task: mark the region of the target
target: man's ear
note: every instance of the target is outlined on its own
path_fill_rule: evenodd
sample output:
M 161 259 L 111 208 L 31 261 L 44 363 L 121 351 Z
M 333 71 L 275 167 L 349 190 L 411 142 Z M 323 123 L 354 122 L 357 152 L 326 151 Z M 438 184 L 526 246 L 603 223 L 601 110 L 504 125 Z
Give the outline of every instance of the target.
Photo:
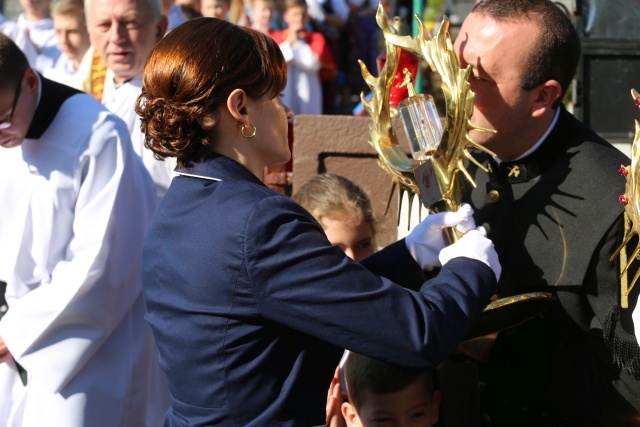
M 247 110 L 248 95 L 241 89 L 235 89 L 230 94 L 227 99 L 227 108 L 232 117 L 236 120 L 244 125 L 249 125 L 249 120 Z
M 533 90 L 533 103 L 531 109 L 531 117 L 540 117 L 546 112 L 553 109 L 553 105 L 561 95 L 562 91 L 560 83 L 554 80 L 548 80 Z
M 156 43 L 158 43 L 164 36 L 168 27 L 168 18 L 163 14 L 156 25 Z
M 342 415 L 346 422 L 348 427 L 362 427 L 362 424 L 358 415 L 354 407 L 351 403 L 347 402 L 343 402 L 341 407 Z
M 23 78 L 26 84 L 28 92 L 32 94 L 37 94 L 39 88 L 38 83 L 39 85 L 39 80 L 37 76 L 35 71 L 30 67 L 28 67 L 24 74 Z

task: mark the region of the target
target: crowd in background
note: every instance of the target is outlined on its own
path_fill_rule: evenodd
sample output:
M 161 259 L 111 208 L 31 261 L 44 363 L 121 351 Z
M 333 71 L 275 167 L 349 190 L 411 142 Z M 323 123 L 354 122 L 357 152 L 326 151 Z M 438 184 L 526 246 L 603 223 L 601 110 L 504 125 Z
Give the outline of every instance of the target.
M 273 36 L 282 48 L 288 62 L 290 83 L 284 95 L 295 114 L 353 114 L 358 112 L 361 92 L 368 92 L 357 60 L 361 60 L 372 74 L 377 74 L 378 67 L 376 59 L 385 51 L 375 19 L 378 2 L 374 0 L 311 0 L 307 1 L 259 0 L 162 0 L 162 10 L 168 21 L 167 32 L 186 20 L 201 16 L 220 18 L 239 25 L 248 26 Z M 12 38 L 25 53 L 35 69 L 52 79 L 72 86 L 77 74 L 83 72 L 83 57 L 91 47 L 83 10 L 83 0 L 36 1 L 21 0 L 22 12 L 15 23 L 0 15 L 0 30 Z M 390 6 L 384 2 L 388 13 L 400 16 L 409 22 L 411 3 L 400 1 Z M 430 2 L 438 5 L 426 9 L 425 18 L 437 20 L 442 15 L 444 2 Z M 84 69 L 91 63 L 87 57 L 84 62 Z
M 343 347 L 372 352 L 387 363 L 403 363 L 405 335 L 420 340 L 419 332 L 386 335 L 390 343 L 353 342 L 330 310 L 342 309 L 346 325 L 360 325 L 353 336 L 378 338 L 388 306 L 414 307 L 416 294 L 402 291 L 380 279 L 381 289 L 406 302 L 383 305 L 363 323 L 360 308 L 365 305 L 362 295 L 378 294 L 364 288 L 370 274 L 347 259 L 335 246 L 376 274 L 374 221 L 368 218 L 368 202 L 358 216 L 323 214 L 321 205 L 306 204 L 303 188 L 295 199 L 316 217 L 317 223 L 293 201 L 266 192 L 259 182 L 260 172 L 291 154 L 284 148 L 292 114 L 351 113 L 360 92 L 366 90 L 356 58 L 376 70 L 381 44 L 374 0 L 21 0 L 23 12 L 15 23 L 0 16 L 0 30 L 21 49 L 30 66 L 0 74 L 0 198 L 9 202 L 0 210 L 0 250 L 19 248 L 15 268 L 9 261 L 0 263 L 0 280 L 7 281 L 13 304 L 0 324 L 0 391 L 12 399 L 0 400 L 0 415 L 10 413 L 17 426 L 42 426 L 47 414 L 66 420 L 69 414 L 89 413 L 94 426 L 141 425 L 142 420 L 114 423 L 103 414 L 106 405 L 61 398 L 133 365 L 121 349 L 134 349 L 139 364 L 149 370 L 119 377 L 135 380 L 122 386 L 140 392 L 137 400 L 128 399 L 133 414 L 156 426 L 171 404 L 170 418 L 215 416 L 217 410 L 204 411 L 207 389 L 184 379 L 187 372 L 206 386 L 218 386 L 193 370 L 191 352 L 208 334 L 198 334 L 191 320 L 203 313 L 201 285 L 228 273 L 227 284 L 242 276 L 229 266 L 243 258 L 246 244 L 232 252 L 238 233 L 222 221 L 245 221 L 238 227 L 257 248 L 254 264 L 238 263 L 249 284 L 254 276 L 283 287 L 287 292 L 316 292 L 300 318 L 332 317 L 326 321 L 335 327 L 334 333 L 313 323 L 305 330 L 284 305 L 274 304 L 274 320 L 267 318 L 266 329 L 277 325 L 275 342 L 291 338 L 300 346 L 301 366 L 272 351 L 282 379 L 290 375 L 316 393 L 296 393 L 296 386 L 275 398 L 254 391 L 266 383 L 250 372 L 248 385 L 239 376 L 237 396 L 268 402 L 288 401 L 291 418 L 317 425 L 324 395 L 323 387 L 310 387 L 305 377 L 317 375 L 322 385 Z M 618 265 L 608 260 L 621 242 L 625 224 L 617 198 L 625 183 L 614 173 L 617 166 L 630 161 L 578 121 L 560 105 L 574 74 L 580 49 L 575 29 L 543 0 L 489 0 L 466 20 L 454 48 L 462 66 L 473 65 L 474 123 L 498 132 L 476 134 L 476 141 L 496 152 L 496 157 L 477 153 L 477 165 L 488 165 L 489 173 L 472 169 L 478 189 L 468 189 L 464 199 L 474 208 L 477 223 L 488 224 L 504 268 L 464 254 L 466 265 L 447 270 L 441 257 L 429 269 L 415 256 L 410 237 L 399 244 L 404 259 L 418 270 L 409 280 L 395 278 L 414 292 L 426 292 L 424 271 L 440 266 L 454 278 L 477 273 L 478 277 L 460 278 L 460 289 L 472 281 L 475 306 L 461 311 L 455 305 L 469 303 L 470 295 L 453 305 L 456 312 L 481 312 L 497 282 L 496 296 L 508 297 L 542 290 L 556 293 L 556 307 L 518 330 L 509 330 L 482 343 L 492 353 L 489 363 L 461 346 L 451 359 L 453 371 L 473 365 L 473 374 L 447 392 L 441 387 L 445 425 L 635 425 L 640 405 L 640 353 L 631 317 L 638 288 L 630 295 L 631 305 L 619 305 L 622 277 Z M 414 385 L 420 411 L 407 411 L 433 425 L 439 420 L 440 395 L 432 369 L 465 336 L 448 313 L 445 328 L 430 320 L 425 324 L 453 343 L 391 391 L 358 382 L 379 371 L 383 386 L 402 375 L 355 356 L 348 362 L 346 383 L 352 406 L 340 394 L 337 374 L 332 382 L 327 409 L 350 426 L 366 425 L 367 407 L 381 407 L 377 394 L 401 393 Z M 246 48 L 272 46 L 269 58 L 286 61 L 287 86 L 284 87 L 284 64 L 269 71 L 276 83 L 260 83 L 275 93 L 250 93 L 250 86 L 217 69 L 231 56 L 230 43 L 214 42 L 227 49 L 225 58 L 197 56 L 212 44 L 196 27 L 200 25 L 221 36 L 244 34 Z M 146 226 L 157 203 L 164 197 L 164 222 L 155 228 L 153 245 L 147 245 L 147 319 L 168 340 L 160 345 L 164 361 L 180 362 L 164 371 L 173 374 L 171 403 L 143 317 L 139 257 Z M 272 222 L 294 215 L 296 224 L 304 223 L 317 245 L 299 244 L 284 234 L 277 242 L 252 241 L 267 236 Z M 306 284 L 316 270 L 319 283 L 338 261 L 363 289 L 345 288 L 343 277 L 328 291 Z M 209 82 L 221 80 L 232 89 L 220 119 L 206 110 L 211 93 L 197 97 L 195 91 L 223 91 Z M 200 195 L 226 173 L 239 175 L 247 193 L 234 188 L 217 199 Z M 307 333 L 333 345 L 323 367 L 305 360 Z M 31 181 L 58 178 L 47 170 L 65 169 L 67 181 L 52 179 L 44 197 L 31 205 Z M 312 247 L 327 253 L 327 268 L 309 262 L 309 268 L 292 267 Z M 95 329 L 64 335 L 77 318 L 95 320 Z M 468 244 L 470 253 L 494 253 L 484 236 Z M 122 309 L 132 326 L 104 313 L 108 302 Z M 233 195 L 266 200 L 262 213 Z M 233 294 L 233 307 L 258 312 L 250 298 L 244 307 L 234 303 L 252 292 Z M 167 305 L 184 302 L 186 307 L 171 307 L 183 316 L 183 334 Z M 197 57 L 199 69 L 166 75 Z M 544 44 L 547 27 L 566 52 Z M 59 234 L 22 232 L 45 228 L 39 218 L 51 219 L 51 229 Z M 48 148 L 53 156 L 28 157 L 32 146 Z M 176 163 L 183 176 L 165 198 Z M 71 256 L 90 249 L 102 263 Z M 57 350 L 62 343 L 83 348 L 80 355 Z M 12 390 L 2 384 L 2 372 L 12 368 Z M 214 218 L 219 231 L 199 227 L 203 218 Z M 235 363 L 242 369 L 254 367 L 240 351 Z M 422 225 L 441 239 L 443 226 Z M 194 292 L 181 302 L 182 281 Z M 116 284 L 131 304 L 118 304 Z M 198 36 L 201 50 L 191 51 L 189 43 Z M 256 410 L 256 417 L 274 418 L 273 412 Z M 505 16 L 499 2 L 510 2 L 512 10 Z M 22 124 L 24 134 L 3 139 Z M 247 337 L 262 333 L 237 334 L 239 348 Z M 91 95 L 63 89 L 55 80 Z M 230 409 L 251 417 L 241 404 Z M 352 311 L 343 301 L 362 301 Z M 170 280 L 155 280 L 165 268 Z M 455 340 L 449 332 L 452 323 L 459 332 Z M 183 61 L 175 60 L 178 46 L 184 55 Z M 119 345 L 118 336 L 136 343 Z M 394 408 L 409 400 L 399 395 Z M 252 76 L 255 69 L 234 68 Z M 313 415 L 303 402 L 313 400 Z M 89 267 L 78 270 L 77 263 L 84 260 Z M 247 31 L 224 20 L 262 32 Z M 60 270 L 69 274 L 59 285 Z M 201 367 L 211 368 L 205 354 Z M 187 21 L 202 16 L 219 19 Z M 237 204 L 225 210 L 223 201 Z

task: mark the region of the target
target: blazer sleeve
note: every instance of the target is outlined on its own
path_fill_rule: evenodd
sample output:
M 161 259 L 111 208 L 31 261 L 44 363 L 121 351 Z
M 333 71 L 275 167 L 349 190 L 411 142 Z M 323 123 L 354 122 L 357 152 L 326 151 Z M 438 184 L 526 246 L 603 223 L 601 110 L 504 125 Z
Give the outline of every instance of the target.
M 267 319 L 338 346 L 388 362 L 419 369 L 434 367 L 454 350 L 466 333 L 470 324 L 484 308 L 496 286 L 495 276 L 489 267 L 478 261 L 465 258 L 455 258 L 443 268 L 438 276 L 424 283 L 418 292 L 408 290 L 387 279 L 371 273 L 363 266 L 351 260 L 338 248 L 329 243 L 319 225 L 299 206 L 288 199 L 273 196 L 263 199 L 255 205 L 248 218 L 245 236 L 245 267 L 261 313 Z
M 418 291 L 427 279 L 434 276 L 434 272 L 427 273 L 421 269 L 419 265 L 413 258 L 407 248 L 403 238 L 368 257 L 361 262 L 368 270 L 377 275 L 382 276 L 408 289 Z

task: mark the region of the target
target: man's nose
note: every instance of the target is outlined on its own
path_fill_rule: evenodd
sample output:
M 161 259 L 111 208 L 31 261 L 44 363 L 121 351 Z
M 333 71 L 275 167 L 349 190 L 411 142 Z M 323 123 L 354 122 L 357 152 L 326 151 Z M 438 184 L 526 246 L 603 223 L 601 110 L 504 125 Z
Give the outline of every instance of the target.
M 117 43 L 122 41 L 126 39 L 126 29 L 124 24 L 118 22 L 114 22 L 111 26 L 109 30 L 109 41 L 113 43 Z

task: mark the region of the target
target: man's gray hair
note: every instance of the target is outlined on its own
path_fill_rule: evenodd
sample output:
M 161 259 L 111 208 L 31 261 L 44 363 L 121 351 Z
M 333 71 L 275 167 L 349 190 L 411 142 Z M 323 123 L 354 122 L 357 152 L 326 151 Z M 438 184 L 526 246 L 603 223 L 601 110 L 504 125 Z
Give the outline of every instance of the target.
M 154 24 L 159 22 L 162 15 L 162 0 L 135 0 L 138 2 L 146 2 L 150 7 L 152 14 L 152 21 Z M 84 4 L 85 16 L 87 23 L 89 23 L 89 14 L 91 2 L 93 0 L 84 0 Z

